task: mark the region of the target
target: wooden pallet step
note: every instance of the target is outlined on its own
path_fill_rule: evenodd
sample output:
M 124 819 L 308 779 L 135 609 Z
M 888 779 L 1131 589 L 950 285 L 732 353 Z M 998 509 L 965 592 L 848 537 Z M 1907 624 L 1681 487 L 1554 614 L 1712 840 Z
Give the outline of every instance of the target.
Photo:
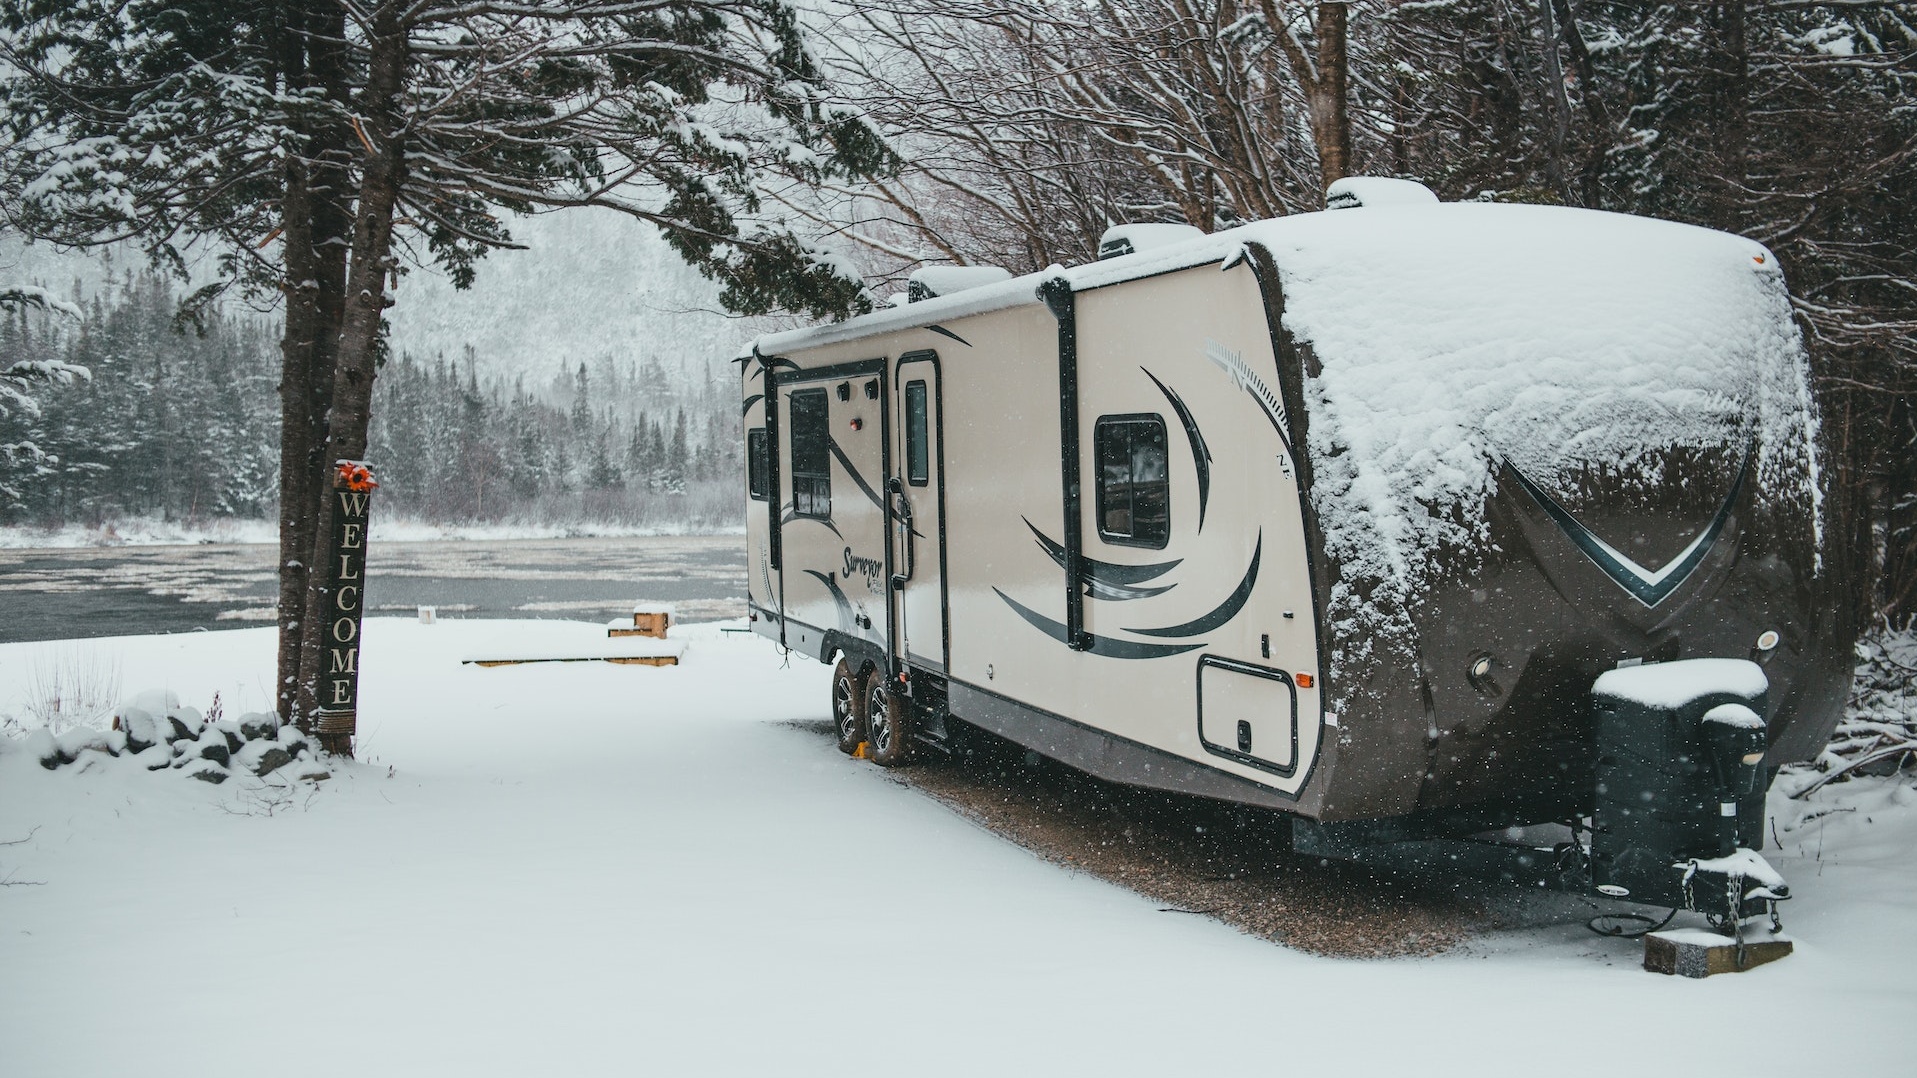
M 1764 931 L 1747 933 L 1740 957 L 1738 944 L 1733 939 L 1705 929 L 1687 928 L 1654 932 L 1645 936 L 1644 967 L 1647 971 L 1693 978 L 1702 978 L 1723 973 L 1743 972 L 1788 956 L 1795 947 L 1789 938 Z

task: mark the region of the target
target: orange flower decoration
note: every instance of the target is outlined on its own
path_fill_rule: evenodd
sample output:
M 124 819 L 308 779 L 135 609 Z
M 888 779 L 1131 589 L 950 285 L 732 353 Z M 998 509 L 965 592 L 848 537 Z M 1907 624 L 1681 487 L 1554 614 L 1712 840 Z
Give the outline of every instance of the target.
M 356 492 L 370 491 L 378 486 L 369 467 L 364 463 L 348 461 L 341 461 L 337 463 L 336 487 Z

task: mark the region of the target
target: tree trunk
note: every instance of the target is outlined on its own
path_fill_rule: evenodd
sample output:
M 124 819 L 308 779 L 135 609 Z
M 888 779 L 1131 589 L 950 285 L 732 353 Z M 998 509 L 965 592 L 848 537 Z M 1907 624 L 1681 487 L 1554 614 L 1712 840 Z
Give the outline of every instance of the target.
M 279 492 L 278 640 L 276 710 L 282 720 L 310 733 L 310 720 L 299 704 L 299 657 L 307 576 L 306 559 L 312 547 L 311 520 L 310 458 L 313 445 L 309 422 L 313 359 L 317 337 L 320 332 L 310 216 L 310 191 L 304 162 L 288 154 L 282 218 L 286 311 L 282 342 L 280 467 Z
M 1870 478 L 1870 416 L 1860 413 L 1860 391 L 1840 384 L 1822 396 L 1822 461 L 1825 472 L 1825 557 L 1832 588 L 1848 600 L 1843 614 L 1854 631 L 1866 631 L 1875 619 L 1877 607 L 1873 584 L 1879 580 L 1875 536 L 1876 501 Z M 1827 349 L 1813 345 L 1812 370 L 1830 370 L 1837 364 Z
M 1742 232 L 1747 202 L 1745 194 L 1748 178 L 1749 132 L 1749 61 L 1743 0 L 1719 4 L 1715 38 L 1717 46 L 1712 66 L 1715 121 L 1713 131 L 1716 182 L 1712 186 L 1711 225 L 1727 231 Z
M 1595 208 L 1599 206 L 1601 197 L 1600 178 L 1615 141 L 1615 127 L 1609 118 L 1599 86 L 1596 68 L 1579 26 L 1580 11 L 1577 0 L 1556 0 L 1563 5 L 1558 11 L 1563 40 L 1574 65 L 1586 119 L 1587 137 L 1578 176 L 1578 205 Z
M 1313 39 L 1310 55 L 1306 53 L 1289 29 L 1289 21 L 1280 0 L 1258 0 L 1271 33 L 1305 96 L 1307 118 L 1321 167 L 1320 198 L 1331 183 L 1349 174 L 1351 159 L 1351 132 L 1348 108 L 1347 4 L 1342 2 L 1318 3 L 1311 11 Z
M 1893 399 L 1888 418 L 1888 446 L 1882 455 L 1887 464 L 1883 478 L 1885 513 L 1885 543 L 1880 584 L 1882 615 L 1894 625 L 1910 625 L 1917 616 L 1917 396 L 1901 395 Z
M 314 512 L 322 493 L 312 485 L 321 457 L 345 283 L 348 162 L 340 123 L 323 113 L 310 113 L 287 153 L 281 220 L 286 316 L 282 342 L 280 499 L 279 634 L 276 674 L 276 704 L 281 720 L 313 733 L 312 693 L 302 691 L 301 653 L 311 551 L 315 544 Z M 291 5 L 281 53 L 282 75 L 289 88 L 316 89 L 333 101 L 345 97 L 344 10 L 334 4 Z
M 1351 131 L 1348 110 L 1347 4 L 1340 3 L 1318 3 L 1315 14 L 1314 31 L 1316 57 L 1315 76 L 1306 86 L 1309 119 L 1321 166 L 1321 190 L 1349 173 L 1351 165 Z
M 1555 119 L 1551 132 L 1551 145 L 1546 170 L 1547 178 L 1562 200 L 1570 202 L 1566 163 L 1570 134 L 1571 112 L 1560 53 L 1562 38 L 1552 0 L 1538 0 L 1540 49 L 1546 91 L 1552 103 Z
M 309 575 L 300 646 L 300 691 L 304 699 L 313 699 L 325 654 L 324 640 L 334 588 L 331 575 L 333 520 L 332 475 L 336 461 L 363 459 L 366 450 L 372 389 L 384 310 L 392 303 L 386 284 L 396 264 L 391 255 L 392 226 L 404 173 L 402 87 L 409 56 L 408 36 L 397 0 L 387 0 L 372 13 L 368 81 L 358 104 L 359 124 L 354 136 L 363 150 L 353 223 L 350 267 L 339 326 L 324 447 L 319 466 L 311 475 L 317 494 L 309 564 L 325 568 Z M 351 757 L 353 729 L 318 729 L 321 748 L 328 753 Z

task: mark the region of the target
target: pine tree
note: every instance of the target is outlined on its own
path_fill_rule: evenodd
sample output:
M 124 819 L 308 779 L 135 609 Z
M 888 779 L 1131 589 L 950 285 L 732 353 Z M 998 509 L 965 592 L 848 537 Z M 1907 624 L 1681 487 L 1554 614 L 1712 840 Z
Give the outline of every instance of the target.
M 10 419 L 24 428 L 11 440 L 0 443 L 0 509 L 18 509 L 26 495 L 26 485 L 43 478 L 59 465 L 58 456 L 44 448 L 45 430 L 33 424 L 43 410 L 35 392 L 45 386 L 70 385 L 91 378 L 89 368 L 38 353 L 26 314 L 30 308 L 79 320 L 81 313 L 77 305 L 57 300 L 43 288 L 19 285 L 0 287 L 0 313 L 11 327 L 10 339 L 0 345 L 0 436 L 9 433 Z
M 644 433 L 644 414 L 640 413 L 641 417 L 631 429 L 624 455 L 625 474 L 642 486 L 650 470 Z
M 591 440 L 591 456 L 588 470 L 587 485 L 590 489 L 602 491 L 616 490 L 624 486 L 624 477 L 609 451 L 612 435 L 610 422 L 599 429 Z
M 686 421 L 683 409 L 677 409 L 675 413 L 672 437 L 666 451 L 662 485 L 665 490 L 674 494 L 686 493 L 688 474 L 688 451 Z
M 590 436 L 594 427 L 591 405 L 590 381 L 585 363 L 580 361 L 574 378 L 572 402 L 570 416 L 573 438 L 584 439 Z

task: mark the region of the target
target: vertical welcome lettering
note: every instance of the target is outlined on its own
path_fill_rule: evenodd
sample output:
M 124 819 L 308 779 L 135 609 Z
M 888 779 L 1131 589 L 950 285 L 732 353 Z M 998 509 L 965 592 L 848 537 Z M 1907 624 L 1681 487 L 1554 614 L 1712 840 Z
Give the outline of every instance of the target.
M 371 491 L 377 486 L 366 463 L 357 461 L 339 461 L 335 469 L 333 495 L 335 499 L 329 572 L 330 619 L 325 632 L 326 661 L 321 671 L 317 726 L 322 740 L 339 740 L 347 746 L 356 731 L 358 664 L 364 597 L 365 556 Z

